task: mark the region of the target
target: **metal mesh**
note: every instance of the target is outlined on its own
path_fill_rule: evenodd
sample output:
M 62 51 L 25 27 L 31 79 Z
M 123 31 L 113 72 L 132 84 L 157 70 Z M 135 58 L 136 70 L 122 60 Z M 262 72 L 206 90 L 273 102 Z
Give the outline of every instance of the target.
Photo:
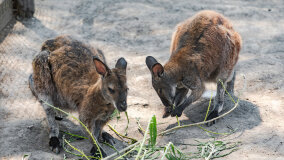
M 31 61 L 39 51 L 42 43 L 46 40 L 62 34 L 71 34 L 103 50 L 109 66 L 113 67 L 117 58 L 124 57 L 128 62 L 127 77 L 128 85 L 130 89 L 128 99 L 129 106 L 128 110 L 131 120 L 128 133 L 138 139 L 142 136 L 137 132 L 137 127 L 135 123 L 136 117 L 140 117 L 142 125 L 146 125 L 152 114 L 158 116 L 161 130 L 175 123 L 175 119 L 161 119 L 163 107 L 157 95 L 151 86 L 151 79 L 150 74 L 145 64 L 145 55 L 153 55 L 164 64 L 168 60 L 171 36 L 175 25 L 203 9 L 212 9 L 224 14 L 232 20 L 234 27 L 243 36 L 243 47 L 237 68 L 240 73 L 246 73 L 250 94 L 264 109 L 271 105 L 269 99 L 282 97 L 278 102 L 283 104 L 283 57 L 284 45 L 283 23 L 284 14 L 283 1 L 268 1 L 264 0 L 254 1 L 237 0 L 230 3 L 226 0 L 214 1 L 207 0 L 195 1 L 176 1 L 168 0 L 158 1 L 122 0 L 116 1 L 108 0 L 35 0 L 35 11 L 34 18 L 20 21 L 13 21 L 0 32 L 0 160 L 2 155 L 8 159 L 21 159 L 25 153 L 32 153 L 32 159 L 62 159 L 64 152 L 60 155 L 56 155 L 50 152 L 48 146 L 48 131 L 44 112 L 30 91 L 28 85 L 28 78 L 32 71 Z M 258 107 L 248 102 L 243 101 L 241 111 L 233 113 L 231 117 L 226 117 L 229 125 L 244 130 L 260 125 Z M 182 142 L 189 142 L 196 138 L 209 138 L 196 127 L 177 131 L 174 135 L 166 137 L 163 142 Z M 274 138 L 280 140 L 276 143 L 266 145 L 262 137 L 250 138 L 255 136 L 250 134 L 242 140 L 259 143 L 267 148 L 276 148 L 283 135 L 279 137 L 280 131 Z M 278 152 L 258 150 L 258 146 L 245 146 L 259 153 L 265 152 L 266 156 L 283 153 L 280 148 Z M 228 132 L 226 127 L 227 123 L 223 121 L 214 128 L 221 132 Z M 126 119 L 122 117 L 117 128 L 119 132 L 124 133 Z M 267 122 L 273 121 L 273 114 L 279 110 L 270 112 L 263 110 L 264 115 L 268 115 Z M 200 117 L 197 109 L 190 113 L 189 120 Z M 89 153 L 91 146 L 83 140 L 85 153 Z M 242 157 L 246 158 L 246 152 L 238 152 L 236 157 L 231 159 Z M 263 127 L 250 133 L 255 133 L 272 129 Z M 265 101 L 261 101 L 258 95 L 270 97 Z M 237 88 L 242 86 L 241 81 L 237 76 Z M 278 128 L 279 124 L 267 123 L 274 128 Z M 267 8 L 272 8 L 272 12 L 267 10 Z M 246 109 L 253 111 L 246 113 Z M 282 117 L 278 115 L 274 117 Z

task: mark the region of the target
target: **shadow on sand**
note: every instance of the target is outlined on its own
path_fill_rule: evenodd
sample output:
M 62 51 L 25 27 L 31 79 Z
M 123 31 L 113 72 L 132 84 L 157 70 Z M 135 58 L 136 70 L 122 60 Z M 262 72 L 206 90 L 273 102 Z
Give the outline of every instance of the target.
M 236 132 L 243 132 L 244 130 L 248 130 L 253 128 L 258 125 L 262 122 L 259 111 L 258 107 L 252 103 L 244 100 L 239 100 L 239 106 L 234 110 L 230 113 L 224 117 L 217 120 L 216 124 L 212 125 L 210 128 L 205 125 L 201 126 L 207 130 L 219 133 L 229 133 L 233 131 Z M 210 99 L 206 98 L 203 98 L 198 101 L 187 107 L 183 113 L 189 119 L 180 121 L 182 125 L 195 123 L 204 121 Z M 206 132 L 201 129 L 197 127 L 190 127 L 184 128 L 176 131 L 176 133 L 172 136 L 177 136 L 180 143 L 183 139 L 196 138 L 208 138 L 207 132 Z M 226 96 L 225 98 L 225 102 L 223 110 L 221 113 L 221 115 L 227 112 L 232 108 L 233 108 L 234 104 L 230 98 Z M 168 126 L 167 129 L 177 126 L 177 123 Z M 213 134 L 214 137 L 218 136 L 217 134 Z M 235 101 L 238 98 L 234 97 Z M 213 98 L 212 101 L 213 103 Z

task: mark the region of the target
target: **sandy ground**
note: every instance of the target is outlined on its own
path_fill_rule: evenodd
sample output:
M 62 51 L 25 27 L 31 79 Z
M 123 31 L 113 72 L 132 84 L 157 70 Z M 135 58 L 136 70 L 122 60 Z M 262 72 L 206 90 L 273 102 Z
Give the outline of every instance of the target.
M 118 0 L 114 2 L 110 0 L 99 0 L 95 2 L 91 0 L 72 1 L 66 0 L 36 0 L 36 9 L 35 18 L 18 22 L 13 22 L 2 31 L 0 41 L 0 159 L 21 159 L 24 154 L 30 155 L 30 159 L 63 159 L 64 153 L 70 158 L 74 157 L 63 151 L 57 156 L 48 149 L 48 135 L 46 117 L 40 105 L 32 95 L 29 89 L 27 80 L 32 71 L 31 63 L 33 58 L 38 52 L 43 41 L 61 34 L 72 34 L 103 50 L 109 64 L 112 68 L 119 57 L 124 57 L 128 62 L 127 76 L 129 88 L 128 105 L 128 112 L 130 119 L 129 136 L 139 139 L 143 137 L 137 132 L 136 118 L 140 118 L 141 125 L 145 128 L 151 115 L 156 114 L 158 123 L 164 123 L 159 126 L 159 132 L 176 124 L 175 118 L 161 119 L 163 107 L 158 97 L 151 86 L 150 74 L 145 64 L 145 57 L 149 55 L 154 56 L 164 64 L 169 57 L 169 51 L 171 36 L 176 24 L 203 9 L 211 9 L 219 12 L 231 19 L 236 30 L 241 34 L 243 41 L 243 46 L 237 68 L 236 90 L 241 91 L 244 81 L 241 74 L 246 75 L 246 88 L 241 97 L 240 106 L 232 113 L 221 120 L 215 125 L 206 129 L 217 132 L 228 132 L 232 127 L 237 132 L 229 136 L 221 136 L 217 138 L 228 141 L 241 141 L 242 145 L 239 150 L 222 159 L 246 159 L 267 160 L 275 159 L 280 160 L 284 159 L 284 39 L 284 1 L 276 0 L 272 1 L 260 0 L 253 1 L 239 0 L 229 1 L 225 0 L 181 1 L 166 0 L 146 1 L 134 1 Z M 191 151 L 191 148 L 184 144 L 193 143 L 195 139 L 206 141 L 211 139 L 204 131 L 196 127 L 180 129 L 173 134 L 160 138 L 160 145 L 171 141 L 185 151 Z M 187 108 L 181 119 L 183 124 L 201 121 L 205 115 L 205 110 L 208 103 L 208 97 Z M 63 130 L 73 132 L 81 128 L 68 120 L 61 122 Z M 122 114 L 121 120 L 110 122 L 122 133 L 126 124 L 126 117 Z M 88 153 L 91 146 L 87 141 L 77 141 L 73 144 Z M 227 111 L 233 104 L 227 99 L 226 104 Z M 207 89 L 215 90 L 215 84 L 210 84 Z M 105 130 L 114 135 L 106 126 Z M 119 141 L 118 149 L 123 146 Z

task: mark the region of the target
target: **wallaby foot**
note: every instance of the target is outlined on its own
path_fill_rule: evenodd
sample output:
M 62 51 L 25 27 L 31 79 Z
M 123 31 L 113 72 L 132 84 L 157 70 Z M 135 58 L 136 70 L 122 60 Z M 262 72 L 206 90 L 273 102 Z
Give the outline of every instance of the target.
M 51 151 L 52 151 L 57 154 L 60 152 L 60 142 L 58 138 L 56 137 L 51 137 L 49 143 L 49 144 Z
M 208 115 L 207 120 L 210 120 L 219 116 L 219 115 L 218 111 L 213 111 Z M 206 123 L 206 124 L 208 127 L 211 126 L 216 123 L 216 120 L 214 120 L 214 121 Z
M 171 117 L 175 117 L 176 116 L 180 117 L 181 116 L 184 109 L 180 107 L 175 109 L 174 109 L 171 114 Z
M 115 143 L 114 137 L 108 133 L 106 132 L 102 132 L 101 139 L 100 140 L 101 142 L 105 142 L 111 145 L 114 145 Z
M 223 84 L 221 83 L 225 81 L 219 82 L 218 80 L 217 85 L 217 91 L 216 95 L 214 99 L 214 106 L 212 111 L 210 112 L 208 118 L 207 116 L 207 120 L 210 120 L 219 116 L 219 113 L 222 111 L 224 103 L 224 96 L 225 90 L 223 86 L 224 84 L 224 86 L 228 85 L 225 83 Z M 216 119 L 215 121 L 207 123 L 207 126 L 211 126 L 216 123 Z
M 100 155 L 97 147 L 95 146 L 93 146 L 90 152 L 92 156 L 96 157 L 100 157 Z M 100 151 L 101 151 L 103 157 L 106 157 L 107 155 L 104 150 L 100 147 Z
M 64 118 L 57 116 L 56 117 L 55 115 L 55 120 L 60 121 Z

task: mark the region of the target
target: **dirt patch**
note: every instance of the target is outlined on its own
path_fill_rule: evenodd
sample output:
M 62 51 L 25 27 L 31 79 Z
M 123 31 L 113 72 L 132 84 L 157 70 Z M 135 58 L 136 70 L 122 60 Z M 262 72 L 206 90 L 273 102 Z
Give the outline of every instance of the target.
M 206 129 L 221 133 L 228 132 L 232 127 L 237 132 L 229 136 L 219 136 L 220 139 L 244 142 L 240 149 L 224 159 L 284 159 L 284 147 L 283 143 L 284 135 L 284 117 L 284 44 L 284 1 L 268 1 L 262 0 L 252 1 L 238 0 L 231 2 L 221 0 L 217 2 L 206 0 L 193 2 L 183 1 L 130 1 L 120 0 L 115 2 L 108 0 L 95 1 L 90 0 L 72 1 L 41 0 L 36 2 L 36 11 L 33 19 L 16 22 L 6 28 L 5 33 L 1 33 L 0 44 L 0 159 L 19 159 L 25 154 L 31 154 L 30 159 L 62 159 L 65 151 L 58 155 L 53 154 L 48 147 L 48 134 L 45 114 L 40 105 L 32 95 L 28 87 L 28 77 L 32 72 L 31 62 L 45 40 L 61 34 L 72 34 L 103 50 L 109 65 L 113 66 L 118 58 L 123 57 L 128 61 L 127 75 L 129 88 L 128 105 L 128 113 L 131 121 L 127 135 L 138 139 L 142 138 L 141 134 L 137 131 L 136 118 L 140 118 L 141 125 L 145 127 L 150 117 L 155 113 L 158 123 L 163 123 L 158 126 L 160 131 L 176 125 L 176 118 L 161 119 L 163 106 L 151 85 L 150 74 L 145 64 L 145 58 L 149 55 L 154 56 L 164 64 L 169 57 L 169 50 L 172 33 L 176 24 L 204 9 L 211 9 L 219 12 L 231 19 L 235 29 L 239 32 L 243 40 L 243 46 L 237 68 L 236 91 L 241 90 L 244 82 L 241 73 L 246 76 L 247 87 L 241 97 L 240 106 L 231 114 L 219 120 L 217 124 Z M 160 138 L 160 144 L 166 143 L 170 141 L 180 146 L 185 152 L 193 149 L 184 144 L 193 143 L 195 139 L 204 140 L 211 139 L 204 131 L 196 127 L 180 129 L 173 134 Z M 186 124 L 203 120 L 208 99 L 202 99 L 186 109 L 181 119 L 182 123 Z M 62 129 L 81 134 L 80 127 L 69 120 L 61 122 Z M 115 126 L 118 131 L 123 133 L 126 126 L 126 119 L 123 114 L 118 123 L 115 119 L 110 123 Z M 89 154 L 90 144 L 86 141 L 77 141 L 73 144 Z M 233 105 L 227 98 L 226 104 L 227 110 Z M 215 85 L 208 85 L 208 90 L 215 90 Z M 114 135 L 106 126 L 105 130 Z M 123 144 L 118 141 L 118 146 L 123 147 Z M 73 156 L 68 154 L 71 159 Z

